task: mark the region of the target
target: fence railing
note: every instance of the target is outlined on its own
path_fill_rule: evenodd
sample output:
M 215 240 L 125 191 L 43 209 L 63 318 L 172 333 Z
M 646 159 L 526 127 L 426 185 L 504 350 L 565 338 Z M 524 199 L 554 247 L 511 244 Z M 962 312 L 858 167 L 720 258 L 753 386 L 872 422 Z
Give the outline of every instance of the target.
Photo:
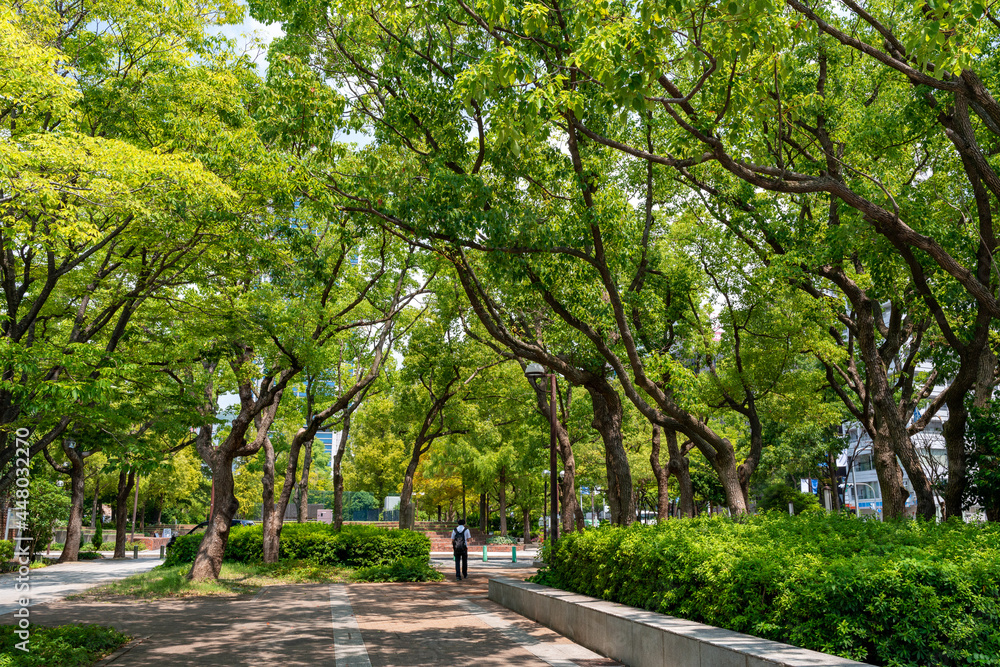
M 348 520 L 359 522 L 399 521 L 399 510 L 387 510 L 369 509 L 367 510 L 354 510 L 350 512 L 345 512 L 345 515 L 350 515 Z

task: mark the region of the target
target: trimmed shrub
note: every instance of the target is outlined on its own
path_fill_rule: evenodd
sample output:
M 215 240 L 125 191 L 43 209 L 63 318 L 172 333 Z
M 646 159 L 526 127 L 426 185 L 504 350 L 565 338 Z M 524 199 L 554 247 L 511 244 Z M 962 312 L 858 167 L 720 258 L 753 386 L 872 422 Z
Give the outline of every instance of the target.
M 787 513 L 789 504 L 793 504 L 794 513 L 798 515 L 806 511 L 821 510 L 820 505 L 816 496 L 804 493 L 785 484 L 775 484 L 765 489 L 758 507 L 758 511 L 775 511 Z
M 126 541 L 125 546 L 126 552 L 132 551 L 137 545 L 140 550 L 145 550 L 145 543 L 138 541 L 134 542 Z M 104 551 L 115 551 L 115 542 L 103 542 L 96 547 L 95 550 Z
M 96 521 L 95 531 L 91 539 L 91 543 L 95 551 L 96 550 L 100 550 L 103 543 L 103 529 L 102 524 L 99 520 L 97 523 Z
M 509 545 L 517 544 L 517 540 L 511 537 L 507 536 L 491 536 L 486 539 L 486 544 L 490 544 Z
M 430 540 L 424 534 L 406 530 L 350 525 L 346 526 L 338 533 L 330 525 L 318 523 L 293 523 L 282 526 L 280 558 L 308 560 L 320 564 L 363 568 L 392 563 L 403 558 L 430 558 Z M 232 527 L 226 549 L 225 560 L 246 563 L 262 561 L 262 526 Z M 199 534 L 179 537 L 168 550 L 165 565 L 170 566 L 193 562 L 203 537 Z
M 0 562 L 10 561 L 13 557 L 14 553 L 14 543 L 9 540 L 0 540 Z
M 353 580 L 361 582 L 411 582 L 438 581 L 443 579 L 444 575 L 429 564 L 427 558 L 416 557 L 414 558 L 402 558 L 390 564 L 363 568 L 354 573 Z
M 793 517 L 772 513 L 736 521 L 717 517 L 668 521 L 656 526 L 607 527 L 561 536 L 554 548 L 545 544 L 546 568 L 533 578 L 535 582 L 840 656 L 892 667 L 934 667 L 1000 664 L 1000 526 L 948 523 L 865 521 L 849 515 L 824 514 Z

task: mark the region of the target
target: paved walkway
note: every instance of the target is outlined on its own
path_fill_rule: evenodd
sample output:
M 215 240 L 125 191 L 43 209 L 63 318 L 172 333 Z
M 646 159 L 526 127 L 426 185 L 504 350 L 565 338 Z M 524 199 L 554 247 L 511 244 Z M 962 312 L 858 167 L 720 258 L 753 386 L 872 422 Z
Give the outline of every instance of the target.
M 15 590 L 15 586 L 26 581 L 30 586 L 28 597 L 31 601 L 31 606 L 62 599 L 71 594 L 80 592 L 88 588 L 138 573 L 148 571 L 162 562 L 157 555 L 151 554 L 146 558 L 118 560 L 106 559 L 57 564 L 31 570 L 26 577 L 15 573 L 0 575 L 0 615 L 6 615 L 19 608 L 18 600 L 26 594 L 22 591 Z
M 469 665 L 536 667 L 594 667 L 617 664 L 575 644 L 565 638 L 486 599 L 489 573 L 523 577 L 534 571 L 527 566 L 492 561 L 488 564 L 470 562 L 470 576 L 467 580 L 416 584 L 306 584 L 267 587 L 252 598 L 195 598 L 187 600 L 100 602 L 78 600 L 43 603 L 32 610 L 32 622 L 43 626 L 90 621 L 113 626 L 142 639 L 111 663 L 114 667 L 191 666 L 322 665 L 332 667 L 402 667 L 458 664 Z M 0 618 L 0 624 L 13 622 L 9 613 Z

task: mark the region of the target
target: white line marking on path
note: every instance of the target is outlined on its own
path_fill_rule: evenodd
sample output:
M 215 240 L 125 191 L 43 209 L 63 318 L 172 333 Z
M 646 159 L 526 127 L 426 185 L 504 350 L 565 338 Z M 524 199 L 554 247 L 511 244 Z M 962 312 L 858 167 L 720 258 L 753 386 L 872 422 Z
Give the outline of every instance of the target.
M 347 588 L 345 584 L 330 584 L 330 594 L 334 640 L 335 662 L 336 667 L 372 667 L 360 630 L 347 594 Z
M 509 640 L 517 643 L 541 660 L 554 667 L 579 667 L 573 660 L 601 659 L 602 656 L 576 644 L 570 643 L 561 643 L 540 641 L 521 628 L 493 613 L 487 611 L 477 604 L 465 598 L 457 598 L 456 601 L 469 613 L 476 616 L 488 625 L 496 629 Z

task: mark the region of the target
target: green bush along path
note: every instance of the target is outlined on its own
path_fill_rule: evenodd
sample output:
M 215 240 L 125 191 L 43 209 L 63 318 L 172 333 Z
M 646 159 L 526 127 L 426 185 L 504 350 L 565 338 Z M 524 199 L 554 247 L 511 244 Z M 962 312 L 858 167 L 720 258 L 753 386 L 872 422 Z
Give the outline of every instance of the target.
M 847 515 L 808 514 L 794 517 L 770 513 L 735 521 L 718 517 L 669 522 L 656 526 L 610 527 L 562 536 L 552 551 L 547 545 L 545 560 L 549 565 L 534 578 L 535 582 L 745 633 L 879 665 L 925 667 L 998 664 L 1000 648 L 1000 525 L 976 526 L 953 521 L 943 523 L 863 521 Z
M 318 564 L 358 567 L 370 567 L 390 564 L 402 558 L 420 558 L 429 562 L 430 552 L 430 541 L 425 534 L 405 530 L 353 525 L 344 526 L 338 533 L 330 524 L 285 524 L 281 534 L 280 558 L 308 560 Z M 231 530 L 224 560 L 235 562 L 248 563 L 263 561 L 262 528 L 258 526 L 235 527 Z M 168 552 L 165 564 L 169 566 L 193 562 L 203 535 L 180 536 Z

